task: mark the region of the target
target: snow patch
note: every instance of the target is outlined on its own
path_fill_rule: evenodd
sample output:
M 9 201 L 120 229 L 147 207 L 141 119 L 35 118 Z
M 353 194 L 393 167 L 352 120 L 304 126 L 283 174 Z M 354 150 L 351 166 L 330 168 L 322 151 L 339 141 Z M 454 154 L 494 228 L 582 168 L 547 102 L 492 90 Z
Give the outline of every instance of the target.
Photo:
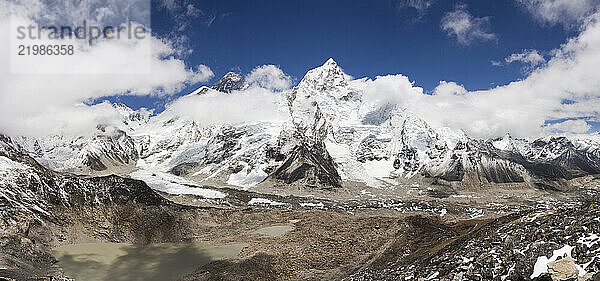
M 0 170 L 18 169 L 26 169 L 29 167 L 19 162 L 16 162 L 4 156 L 0 156 Z
M 195 195 L 211 199 L 220 199 L 224 198 L 228 195 L 222 192 L 210 189 L 196 187 L 194 183 L 173 175 L 163 172 L 147 170 L 139 170 L 129 174 L 132 178 L 144 181 L 147 185 L 153 189 L 171 194 L 177 194 L 175 195 L 184 194 Z
M 595 244 L 600 242 L 600 237 L 596 234 L 592 233 L 588 235 L 590 236 L 584 237 L 582 237 L 578 239 L 578 243 L 580 244 L 584 244 L 589 248 L 590 248 Z
M 315 203 L 309 202 L 305 202 L 307 203 L 300 203 L 300 206 L 307 208 L 324 208 L 324 204 L 321 202 Z
M 247 164 L 240 172 L 236 173 L 230 175 L 228 179 L 227 184 L 248 188 L 247 187 L 253 186 L 261 182 L 268 177 L 268 174 L 263 171 L 262 169 L 258 168 L 251 170 L 249 173 Z
M 446 215 L 447 213 L 447 208 L 446 210 L 445 208 L 440 211 L 440 216 L 442 217 Z
M 538 257 L 536 262 L 534 266 L 534 270 L 530 278 L 532 279 L 537 277 L 544 273 L 547 273 L 548 269 L 548 263 L 555 261 L 560 257 L 568 257 L 572 258 L 571 256 L 571 252 L 574 247 L 567 245 L 557 250 L 554 250 L 551 258 L 545 257 L 547 256 L 542 256 Z M 585 276 L 587 273 L 584 268 L 579 265 L 575 264 L 576 267 L 579 272 L 578 275 L 581 277 Z

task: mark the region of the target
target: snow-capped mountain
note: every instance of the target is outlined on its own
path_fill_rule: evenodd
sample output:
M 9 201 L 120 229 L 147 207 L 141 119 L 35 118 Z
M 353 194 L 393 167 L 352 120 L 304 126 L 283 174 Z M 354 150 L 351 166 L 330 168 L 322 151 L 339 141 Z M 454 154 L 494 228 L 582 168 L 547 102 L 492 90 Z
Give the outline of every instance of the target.
M 305 187 L 342 187 L 350 181 L 376 187 L 421 182 L 478 188 L 493 184 L 520 184 L 552 189 L 556 183 L 582 176 L 600 173 L 600 139 L 598 135 L 549 137 L 533 140 L 514 138 L 508 134 L 501 138 L 490 140 L 472 139 L 459 130 L 433 127 L 411 112 L 393 103 L 375 103 L 365 97 L 369 79 L 350 79 L 332 58 L 324 64 L 309 71 L 296 87 L 279 94 L 282 98 L 278 105 L 287 116 L 286 120 L 237 124 L 204 126 L 168 107 L 164 112 L 152 117 L 127 108 L 123 105 L 115 105 L 123 115 L 123 125 L 116 128 L 99 125 L 97 134 L 91 137 L 71 139 L 59 136 L 35 139 L 12 138 L 24 149 L 44 165 L 53 169 L 83 173 L 110 173 L 129 174 L 135 178 L 164 183 L 153 187 L 160 189 L 172 182 L 174 177 L 190 182 L 248 187 L 263 183 L 268 184 L 277 182 Z M 197 95 L 214 96 L 231 94 L 249 88 L 242 75 L 229 73 L 212 87 L 202 87 L 186 97 Z
M 138 128 L 148 121 L 149 113 L 142 110 L 135 111 L 122 104 L 116 103 L 112 106 L 122 115 L 121 124 L 117 127 L 110 125 L 98 124 L 94 133 L 90 136 L 75 137 L 60 135 L 53 135 L 42 138 L 20 137 L 13 137 L 12 140 L 43 165 L 51 169 L 71 172 L 79 174 L 112 173 L 121 173 L 121 170 L 134 167 L 139 156 L 135 143 L 128 133 Z
M 233 72 L 229 72 L 222 78 L 217 82 L 210 87 L 217 91 L 225 93 L 230 93 L 233 91 L 240 90 L 246 86 L 245 78 L 241 75 Z
M 49 219 L 63 208 L 85 206 L 96 206 L 106 204 L 120 204 L 130 201 L 152 205 L 166 202 L 163 198 L 153 192 L 142 182 L 116 176 L 88 178 L 79 177 L 52 171 L 41 165 L 23 151 L 7 137 L 0 135 L 0 226 L 7 231 L 13 227 L 18 227 L 21 223 L 41 218 Z

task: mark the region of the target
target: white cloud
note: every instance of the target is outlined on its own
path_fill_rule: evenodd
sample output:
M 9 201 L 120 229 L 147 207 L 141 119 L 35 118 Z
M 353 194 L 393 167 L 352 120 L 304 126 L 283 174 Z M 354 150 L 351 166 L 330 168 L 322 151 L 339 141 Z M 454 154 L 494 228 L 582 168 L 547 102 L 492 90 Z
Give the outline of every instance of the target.
M 510 57 L 505 58 L 505 62 L 508 64 L 515 62 L 520 62 L 527 65 L 527 66 L 531 68 L 536 67 L 545 63 L 546 61 L 543 56 L 538 53 L 537 50 L 524 50 L 523 52 L 519 53 L 514 53 L 509 56 Z
M 538 21 L 552 25 L 557 24 L 562 24 L 566 27 L 570 27 L 582 21 L 596 10 L 600 4 L 600 0 L 517 0 L 520 4 L 528 10 Z
M 431 7 L 435 2 L 435 0 L 396 0 L 395 5 L 400 9 L 410 8 L 416 10 L 419 16 L 423 15 L 429 7 Z
M 206 93 L 197 95 L 188 95 L 176 100 L 167 107 L 167 111 L 178 116 L 183 116 L 191 118 L 199 124 L 208 126 L 213 125 L 266 122 L 272 122 L 283 121 L 288 115 L 285 96 L 281 91 L 289 89 L 291 85 L 291 78 L 279 68 L 273 65 L 262 65 L 255 68 L 245 77 L 249 87 L 226 94 L 215 91 L 210 91 Z
M 194 68 L 194 70 L 190 82 L 193 84 L 207 81 L 213 77 L 214 77 L 214 73 L 213 72 L 208 66 L 204 65 L 199 65 Z
M 282 95 L 260 87 L 253 86 L 247 89 L 226 94 L 214 91 L 207 94 L 186 96 L 178 99 L 168 106 L 167 112 L 172 112 L 178 116 L 185 116 L 191 118 L 198 123 L 205 126 L 216 125 L 261 122 L 266 122 L 284 120 L 287 115 L 285 111 L 285 102 Z
M 413 83 L 407 77 L 400 74 L 394 75 L 379 76 L 374 80 L 367 80 L 363 90 L 364 92 L 364 100 L 366 104 L 372 104 L 377 107 L 388 103 L 397 104 L 403 107 L 407 107 L 411 101 L 420 101 L 423 97 L 423 89 L 419 87 L 414 87 Z
M 548 125 L 543 128 L 550 133 L 579 133 L 579 134 L 588 132 L 592 127 L 592 126 L 588 124 L 585 120 L 581 119 L 575 120 L 568 120 L 558 123 Z
M 600 28 L 600 12 L 587 19 L 578 36 L 569 40 L 551 53 L 552 55 L 546 63 L 531 71 L 525 79 L 487 90 L 467 92 L 461 85 L 451 82 L 441 82 L 431 95 L 424 94 L 421 88 L 414 86 L 407 77 L 400 75 L 391 75 L 377 78 L 367 83 L 366 95 L 372 95 L 369 100 L 392 101 L 422 117 L 434 126 L 446 126 L 463 130 L 471 136 L 485 138 L 501 136 L 508 132 L 519 137 L 535 137 L 549 133 L 549 129 L 557 129 L 573 132 L 584 132 L 588 126 L 584 124 L 585 120 L 596 120 L 600 113 Z M 545 127 L 547 120 L 574 119 L 564 124 Z
M 51 41 L 39 40 L 35 43 L 73 44 L 77 51 L 75 56 L 30 56 L 26 58 L 20 58 L 18 65 L 14 65 L 15 49 L 16 40 L 5 40 L 0 43 L 0 133 L 12 135 L 17 134 L 38 134 L 61 133 L 83 134 L 93 130 L 98 122 L 110 123 L 117 116 L 113 109 L 105 105 L 91 106 L 83 105 L 87 101 L 106 96 L 123 95 L 168 95 L 176 93 L 186 85 L 205 80 L 213 75 L 208 67 L 200 65 L 190 69 L 182 60 L 175 57 L 175 51 L 170 43 L 152 36 L 148 36 L 147 45 L 138 44 L 129 40 L 104 40 L 90 46 L 83 40 L 55 39 Z M 4 0 L 0 0 L 0 11 L 0 32 L 11 35 L 15 32 L 10 26 L 34 24 L 29 15 L 43 14 L 45 7 L 42 2 L 33 0 L 25 2 L 25 6 L 13 5 L 14 13 L 12 18 L 8 15 L 10 4 Z M 14 69 L 32 73 L 28 74 L 14 74 Z M 73 13 L 81 12 L 74 9 Z M 147 67 L 140 70 L 140 66 Z
M 463 85 L 458 85 L 457 83 L 453 82 L 440 81 L 439 85 L 434 89 L 433 95 L 439 96 L 443 96 L 462 95 L 467 94 L 468 92 L 464 87 Z
M 268 89 L 273 90 L 279 91 L 288 89 L 291 87 L 292 83 L 291 77 L 283 72 L 281 69 L 274 65 L 265 65 L 254 68 L 246 77 L 246 80 L 249 84 Z
M 465 45 L 469 45 L 473 42 L 481 42 L 497 40 L 497 35 L 489 31 L 489 17 L 474 17 L 469 12 L 466 5 L 457 5 L 454 11 L 448 12 L 444 15 L 441 21 L 441 29 L 446 32 L 448 36 L 455 37 L 459 44 Z

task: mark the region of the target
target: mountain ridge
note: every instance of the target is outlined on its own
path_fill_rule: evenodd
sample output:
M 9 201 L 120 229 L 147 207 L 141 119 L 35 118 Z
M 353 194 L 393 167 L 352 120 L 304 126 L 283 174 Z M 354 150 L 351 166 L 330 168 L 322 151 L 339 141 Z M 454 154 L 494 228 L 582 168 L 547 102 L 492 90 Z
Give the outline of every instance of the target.
M 280 94 L 286 97 L 285 102 L 279 105 L 289 116 L 281 122 L 266 122 L 201 126 L 193 120 L 168 109 L 154 117 L 148 117 L 121 104 L 114 105 L 123 115 L 123 127 L 98 126 L 98 134 L 90 138 L 48 140 L 54 137 L 37 139 L 15 138 L 16 142 L 44 164 L 55 169 L 88 174 L 101 174 L 105 171 L 127 174 L 127 171 L 146 170 L 150 173 L 176 171 L 177 175 L 202 183 L 206 182 L 248 188 L 270 179 L 282 181 L 284 184 L 328 188 L 341 188 L 346 181 L 361 182 L 367 186 L 392 186 L 423 178 L 462 188 L 479 188 L 490 184 L 523 183 L 531 187 L 557 187 L 566 181 L 578 177 L 600 173 L 600 139 L 599 135 L 577 136 L 552 136 L 531 140 L 515 138 L 508 134 L 501 138 L 483 140 L 470 138 L 461 131 L 448 128 L 435 128 L 411 112 L 391 103 L 376 104 L 365 98 L 365 79 L 351 80 L 333 59 L 329 59 L 321 66 L 309 71 L 296 87 Z M 209 88 L 202 87 L 192 93 L 203 94 L 209 91 L 226 94 L 248 88 L 242 75 L 229 73 Z M 56 151 L 69 151 L 64 155 L 76 155 L 77 161 L 67 161 Z

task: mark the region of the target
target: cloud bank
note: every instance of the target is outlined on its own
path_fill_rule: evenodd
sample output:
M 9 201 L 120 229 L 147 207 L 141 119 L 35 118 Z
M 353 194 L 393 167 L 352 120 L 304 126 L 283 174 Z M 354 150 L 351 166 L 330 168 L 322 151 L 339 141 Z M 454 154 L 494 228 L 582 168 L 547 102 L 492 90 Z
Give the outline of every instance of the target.
M 166 113 L 190 118 L 202 126 L 234 125 L 244 123 L 274 122 L 284 120 L 287 116 L 285 102 L 281 93 L 271 91 L 264 88 L 254 86 L 241 91 L 235 91 L 229 94 L 215 92 L 199 95 L 186 96 L 178 99 L 168 106 Z

